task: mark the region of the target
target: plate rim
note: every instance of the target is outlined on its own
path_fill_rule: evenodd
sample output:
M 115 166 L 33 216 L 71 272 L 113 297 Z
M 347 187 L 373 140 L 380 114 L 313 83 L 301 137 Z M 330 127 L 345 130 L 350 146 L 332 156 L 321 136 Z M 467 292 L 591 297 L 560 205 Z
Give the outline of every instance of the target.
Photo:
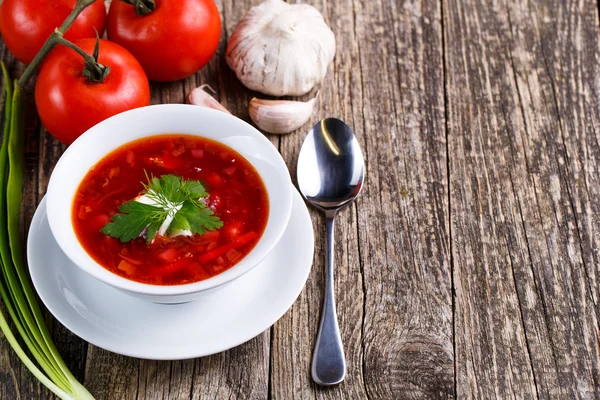
M 146 354 L 138 347 L 129 351 L 116 347 L 110 343 L 99 343 L 95 338 L 91 338 L 85 333 L 78 331 L 77 327 L 73 328 L 71 323 L 65 324 L 62 313 L 56 311 L 57 306 L 48 307 L 49 302 L 44 291 L 39 289 L 41 282 L 34 278 L 36 271 L 29 261 L 34 247 L 32 243 L 37 231 L 42 230 L 41 225 L 47 217 L 47 213 L 45 205 L 46 200 L 45 195 L 38 205 L 31 222 L 26 245 L 29 274 L 36 292 L 45 307 L 59 323 L 79 338 L 95 346 L 114 353 L 135 358 L 151 360 L 182 360 L 203 357 L 223 352 L 247 342 L 269 329 L 289 311 L 297 300 L 305 286 L 311 271 L 314 260 L 315 247 L 314 234 L 314 228 L 305 202 L 295 187 L 291 185 L 293 189 L 293 201 L 292 214 L 286 232 L 292 222 L 293 213 L 302 213 L 301 219 L 310 225 L 310 236 L 307 241 L 310 245 L 310 265 L 304 268 L 301 283 L 290 298 L 290 302 L 278 309 L 269 320 L 268 324 L 257 332 L 253 330 L 228 343 L 215 347 L 208 351 L 200 351 L 196 349 L 189 350 L 186 354 L 176 354 L 172 356 L 160 351 L 153 354 Z M 76 318 L 85 318 L 75 311 L 69 304 L 72 313 L 77 314 Z M 294 211 L 294 205 L 297 201 L 300 205 L 300 210 Z M 97 285 L 107 285 L 91 276 Z M 55 247 L 62 251 L 54 239 L 52 238 Z M 246 278 L 247 273 L 237 278 L 242 280 Z

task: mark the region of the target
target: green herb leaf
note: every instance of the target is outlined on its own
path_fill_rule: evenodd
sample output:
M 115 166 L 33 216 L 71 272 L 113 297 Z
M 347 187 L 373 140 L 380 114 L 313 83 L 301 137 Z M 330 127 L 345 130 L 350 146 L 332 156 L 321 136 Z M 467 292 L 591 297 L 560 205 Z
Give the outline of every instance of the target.
M 105 225 L 101 231 L 104 234 L 120 239 L 121 242 L 126 242 L 139 237 L 144 230 L 148 227 L 148 231 L 152 228 L 152 232 L 148 232 L 149 242 L 153 239 L 162 222 L 167 216 L 169 212 L 162 208 L 134 201 L 130 201 L 123 204 L 118 208 L 121 214 L 117 214 L 112 217 L 110 222 Z
M 146 233 L 147 244 L 150 244 L 155 237 L 163 222 L 159 221 L 154 221 L 156 222 L 152 222 L 148 227 Z
M 187 181 L 184 183 L 184 187 L 183 189 L 188 193 L 190 198 L 198 199 L 207 197 L 209 195 L 208 194 L 202 184 L 198 181 Z
M 211 231 L 223 227 L 223 222 L 218 217 L 213 215 L 213 211 L 205 206 L 203 202 L 199 202 L 204 205 L 204 208 L 199 208 L 193 201 L 185 201 L 181 208 L 176 214 L 170 225 L 168 232 L 169 233 L 179 230 L 189 230 L 195 234 L 204 234 L 207 230 Z
M 209 196 L 201 182 L 184 180 L 177 176 L 168 174 L 160 177 L 147 177 L 147 183 L 143 185 L 145 199 L 154 204 L 145 204 L 139 201 L 132 200 L 125 203 L 119 207 L 120 214 L 114 215 L 109 222 L 102 228 L 101 232 L 112 237 L 118 238 L 122 243 L 138 238 L 144 231 L 148 244 L 152 241 L 167 218 L 173 217 L 166 233 L 171 233 L 177 230 L 188 230 L 195 234 L 203 234 L 208 230 L 214 230 L 223 226 L 222 222 L 205 203 L 202 199 Z

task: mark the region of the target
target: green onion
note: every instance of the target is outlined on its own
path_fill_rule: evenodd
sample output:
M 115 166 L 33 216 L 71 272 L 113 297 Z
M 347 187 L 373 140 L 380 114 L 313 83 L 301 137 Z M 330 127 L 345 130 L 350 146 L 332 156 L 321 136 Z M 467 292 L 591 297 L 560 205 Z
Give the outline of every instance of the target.
M 74 9 L 61 25 L 51 34 L 19 80 L 13 83 L 3 63 L 1 64 L 6 90 L 4 135 L 0 149 L 0 270 L 0 296 L 21 339 L 31 355 L 27 354 L 13 332 L 4 315 L 0 311 L 0 328 L 11 346 L 25 365 L 38 380 L 62 400 L 93 399 L 92 395 L 74 377 L 62 359 L 54 343 L 46 326 L 30 280 L 24 258 L 23 249 L 20 237 L 20 209 L 23 185 L 25 102 L 22 88 L 52 49 L 59 43 L 70 46 L 73 45 L 64 39 L 63 35 L 82 11 L 96 0 L 77 0 Z M 30 355 L 35 359 L 36 363 L 31 359 Z
M 3 63 L 2 68 L 6 91 L 4 136 L 0 150 L 0 267 L 2 271 L 0 279 L 0 296 L 16 329 L 22 340 L 37 363 L 33 362 L 23 349 L 10 328 L 4 315 L 0 311 L 0 328 L 20 359 L 38 380 L 61 399 L 93 399 L 92 395 L 76 380 L 62 359 L 50 335 L 34 292 L 24 260 L 23 248 L 20 235 L 20 211 L 23 183 L 25 103 L 22 90 L 15 80 L 14 85 Z

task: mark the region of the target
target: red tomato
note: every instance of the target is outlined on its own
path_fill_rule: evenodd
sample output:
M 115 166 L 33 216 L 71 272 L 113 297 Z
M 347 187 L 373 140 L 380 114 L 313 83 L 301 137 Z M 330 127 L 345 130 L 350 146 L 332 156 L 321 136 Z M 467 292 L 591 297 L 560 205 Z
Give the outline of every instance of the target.
M 148 80 L 142 68 L 135 58 L 122 47 L 108 41 L 100 40 L 99 63 L 110 67 L 110 72 L 103 83 L 90 83 L 82 74 L 84 67 L 83 58 L 72 49 L 59 45 L 46 58 L 40 70 L 35 89 L 36 106 L 42 122 L 51 134 L 65 144 L 69 144 L 89 128 L 109 117 L 127 110 L 147 105 L 150 101 L 150 92 Z M 95 39 L 83 39 L 75 43 L 88 54 L 93 54 Z
M 221 186 L 224 182 L 223 178 L 217 173 L 215 172 L 210 172 L 204 179 L 204 180 L 209 186 L 209 188 L 216 188 Z
M 93 218 L 89 223 L 94 230 L 99 231 L 111 220 L 107 214 L 102 214 Z
M 77 0 L 4 0 L 1 7 L 0 20 L 3 40 L 10 51 L 17 59 L 26 64 L 30 63 L 48 37 L 53 33 L 54 29 L 60 26 L 74 8 Z M 84 38 L 92 38 L 96 35 L 94 27 L 101 36 L 104 31 L 106 15 L 106 10 L 102 0 L 96 0 L 93 4 L 87 7 L 77 18 L 66 33 L 64 38 L 74 41 Z
M 160 260 L 166 263 L 170 263 L 174 261 L 181 256 L 180 251 L 174 248 L 167 248 L 167 249 L 160 252 L 157 256 Z
M 224 233 L 227 238 L 231 240 L 232 240 L 238 237 L 243 232 L 244 226 L 243 222 L 240 220 L 234 220 L 234 221 L 226 223 L 223 228 Z
M 121 1 L 113 1 L 110 7 L 107 24 L 108 39 L 121 45 L 130 51 L 142 65 L 150 80 L 159 81 L 175 81 L 193 74 L 205 65 L 214 54 L 219 44 L 221 28 L 220 14 L 213 0 L 195 0 L 175 1 L 155 0 L 155 10 L 146 16 L 137 16 L 134 7 Z

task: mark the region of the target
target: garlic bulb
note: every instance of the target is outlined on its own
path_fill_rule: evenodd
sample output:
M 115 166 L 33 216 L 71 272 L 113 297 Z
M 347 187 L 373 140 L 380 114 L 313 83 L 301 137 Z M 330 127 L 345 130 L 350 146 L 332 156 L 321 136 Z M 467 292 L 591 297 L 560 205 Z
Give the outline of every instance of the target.
M 188 97 L 188 101 L 190 104 L 214 109 L 225 112 L 230 114 L 230 112 L 213 97 L 203 89 L 207 88 L 210 89 L 214 94 L 215 92 L 209 85 L 205 84 L 200 86 L 196 88 L 190 93 Z
M 313 112 L 313 108 L 316 98 L 310 100 L 306 102 L 281 100 L 264 100 L 253 98 L 250 103 L 249 108 L 249 114 L 253 122 L 262 130 L 266 132 L 278 134 L 288 133 L 297 129 L 306 123 L 310 118 Z
M 276 96 L 305 94 L 322 81 L 335 54 L 335 38 L 333 33 L 324 21 L 323 17 L 314 7 L 304 4 L 289 4 L 279 0 L 267 0 L 258 6 L 251 8 L 238 24 L 229 41 L 226 53 L 226 61 L 242 83 L 249 88 L 267 94 Z

